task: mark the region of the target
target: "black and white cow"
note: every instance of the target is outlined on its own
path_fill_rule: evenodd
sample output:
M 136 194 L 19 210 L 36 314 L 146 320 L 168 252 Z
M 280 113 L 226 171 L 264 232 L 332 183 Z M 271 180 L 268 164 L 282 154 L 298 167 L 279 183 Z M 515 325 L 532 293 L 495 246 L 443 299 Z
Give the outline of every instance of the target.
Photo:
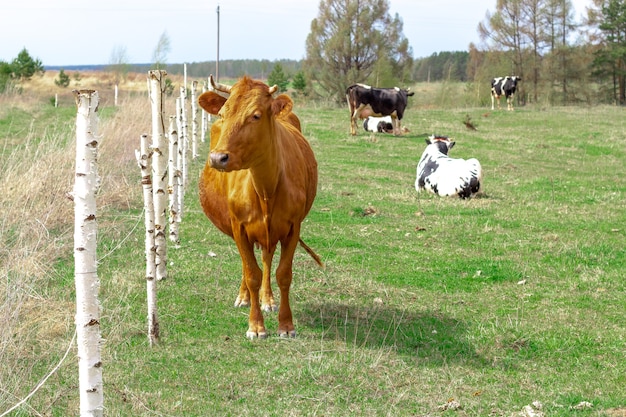
M 355 84 L 347 88 L 346 92 L 346 96 L 350 111 L 351 119 L 351 126 L 350 131 L 352 135 L 357 135 L 357 120 L 360 116 L 362 111 L 366 111 L 369 115 L 381 117 L 382 116 L 391 116 L 394 135 L 401 135 L 401 121 L 408 102 L 408 97 L 415 94 L 407 89 L 393 88 L 377 88 L 362 84 Z
M 500 109 L 500 97 L 504 95 L 506 97 L 507 105 L 507 110 L 511 111 L 515 109 L 513 109 L 513 100 L 515 92 L 516 92 L 517 82 L 521 81 L 521 77 L 517 76 L 507 76 L 503 77 L 498 77 L 493 79 L 491 83 L 491 96 L 492 104 L 491 109 L 494 110 L 494 101 L 497 101 L 498 109 Z
M 369 132 L 390 133 L 394 133 L 393 126 L 393 121 L 391 116 L 376 117 L 374 116 L 368 116 L 364 121 L 363 126 L 365 131 Z
M 431 136 L 426 140 L 427 146 L 417 166 L 415 189 L 419 192 L 425 189 L 440 196 L 457 196 L 464 199 L 472 196 L 480 191 L 482 179 L 482 169 L 478 159 L 472 158 L 467 160 L 461 159 L 455 159 L 448 156 L 448 152 L 456 143 L 445 136 Z

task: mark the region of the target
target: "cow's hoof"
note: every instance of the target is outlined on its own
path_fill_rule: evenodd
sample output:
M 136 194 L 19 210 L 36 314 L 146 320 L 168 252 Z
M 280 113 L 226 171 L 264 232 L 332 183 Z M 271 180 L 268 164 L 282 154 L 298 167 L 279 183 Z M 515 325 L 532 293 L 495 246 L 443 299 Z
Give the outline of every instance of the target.
M 257 339 L 266 339 L 267 337 L 267 333 L 264 331 L 260 332 L 256 332 L 248 330 L 246 334 L 246 337 L 251 340 Z
M 249 300 L 246 300 L 239 297 L 238 296 L 234 304 L 234 307 L 249 307 L 250 303 L 249 304 Z
M 290 332 L 285 331 L 281 331 L 279 330 L 278 334 L 280 338 L 295 338 L 296 336 L 296 331 L 294 330 L 288 331 Z

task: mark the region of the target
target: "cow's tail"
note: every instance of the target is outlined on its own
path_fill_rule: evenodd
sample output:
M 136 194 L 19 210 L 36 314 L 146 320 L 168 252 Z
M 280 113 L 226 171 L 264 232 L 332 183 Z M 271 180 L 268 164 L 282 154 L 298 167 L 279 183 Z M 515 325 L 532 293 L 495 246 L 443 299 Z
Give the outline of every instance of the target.
M 300 245 L 305 249 L 305 250 L 316 262 L 321 268 L 324 268 L 324 265 L 321 259 L 301 238 L 299 240 Z
M 351 110 L 350 111 L 352 115 L 353 109 L 353 107 L 351 99 L 351 87 L 347 87 L 349 88 L 346 91 L 346 98 L 349 110 Z

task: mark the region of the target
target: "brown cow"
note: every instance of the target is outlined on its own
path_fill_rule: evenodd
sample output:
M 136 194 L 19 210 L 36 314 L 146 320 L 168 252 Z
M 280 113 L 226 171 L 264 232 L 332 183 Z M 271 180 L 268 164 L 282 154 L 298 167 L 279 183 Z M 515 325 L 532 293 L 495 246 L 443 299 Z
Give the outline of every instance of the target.
M 203 94 L 197 99 L 201 107 L 209 113 L 221 116 L 211 127 L 211 151 L 199 182 L 200 201 L 206 215 L 220 231 L 234 238 L 241 256 L 243 277 L 236 305 L 250 305 L 249 327 L 246 335 L 250 338 L 267 337 L 260 302 L 267 309 L 271 309 L 274 302 L 270 284 L 271 263 L 277 244 L 281 243 L 281 254 L 275 277 L 280 288 L 281 300 L 278 316 L 278 335 L 285 337 L 296 337 L 289 301 L 293 258 L 298 242 L 321 264 L 319 258 L 300 238 L 301 224 L 313 204 L 317 188 L 317 165 L 312 149 L 300 132 L 289 120 L 293 104 L 289 96 L 283 95 L 273 98 L 276 87 L 269 88 L 265 83 L 244 77 L 230 88 L 228 99 L 211 90 Z M 254 252 L 255 245 L 261 246 L 263 270 L 259 268 Z

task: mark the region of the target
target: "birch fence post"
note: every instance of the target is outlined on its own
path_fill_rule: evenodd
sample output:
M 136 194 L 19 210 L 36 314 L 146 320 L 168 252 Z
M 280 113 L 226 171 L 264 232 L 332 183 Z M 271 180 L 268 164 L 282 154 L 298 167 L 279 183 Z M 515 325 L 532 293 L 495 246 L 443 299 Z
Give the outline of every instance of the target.
M 183 187 L 186 187 L 188 176 L 187 162 L 189 150 L 188 130 L 186 106 L 187 97 L 186 99 L 187 92 L 185 86 L 180 86 L 180 107 L 179 118 L 180 122 L 178 131 L 179 135 L 179 145 L 182 149 L 183 156 L 181 169 L 182 173 L 182 179 Z
M 157 311 L 157 289 L 155 276 L 156 272 L 156 254 L 154 226 L 154 213 L 153 192 L 151 170 L 152 170 L 151 163 L 152 154 L 147 133 L 140 136 L 140 150 L 135 151 L 137 161 L 141 170 L 145 217 L 144 222 L 146 231 L 145 238 L 146 274 L 147 291 L 148 331 L 148 337 L 150 346 L 154 345 L 158 342 L 159 336 L 159 325 Z
M 184 139 L 182 133 L 181 100 L 180 96 L 176 100 L 176 121 L 178 136 L 178 145 L 177 166 L 179 170 L 178 187 L 178 192 L 177 196 L 178 202 L 178 217 L 179 223 L 182 219 L 184 208 L 184 200 L 185 188 L 183 172 L 185 166 Z
M 192 81 L 191 94 L 191 106 L 192 128 L 192 159 L 195 160 L 198 156 L 198 113 L 199 115 L 196 96 L 197 92 L 197 86 L 198 82 L 195 80 Z
M 180 222 L 179 203 L 178 194 L 180 191 L 179 185 L 180 179 L 180 170 L 178 166 L 178 134 L 176 128 L 176 116 L 170 116 L 169 126 L 168 130 L 169 146 L 168 188 L 169 202 L 169 235 L 170 241 L 179 243 L 179 231 L 178 226 Z
M 205 138 L 208 127 L 208 114 L 205 110 L 201 110 L 201 140 L 204 144 Z M 203 82 L 202 87 L 202 93 L 206 92 L 207 90 L 207 86 L 206 82 Z
M 75 319 L 78 351 L 80 410 L 80 417 L 94 416 L 98 417 L 103 416 L 104 404 L 101 354 L 100 307 L 98 296 L 100 284 L 97 274 L 97 261 L 96 257 L 97 241 L 96 203 L 95 195 L 100 183 L 97 168 L 97 158 L 99 139 L 97 135 L 98 123 L 97 111 L 99 99 L 97 91 L 89 90 L 74 90 L 75 100 L 78 107 L 76 125 L 76 165 L 73 195 L 75 214 L 74 237 L 75 281 L 76 293 L 76 315 Z
M 168 73 L 163 70 L 149 70 L 150 88 L 150 97 L 152 112 L 152 171 L 155 225 L 156 269 L 156 277 L 157 281 L 167 278 L 167 241 L 165 236 L 167 225 L 166 213 L 167 209 L 167 152 L 168 148 L 165 142 L 164 128 L 164 113 L 162 96 L 164 92 L 164 78 Z

